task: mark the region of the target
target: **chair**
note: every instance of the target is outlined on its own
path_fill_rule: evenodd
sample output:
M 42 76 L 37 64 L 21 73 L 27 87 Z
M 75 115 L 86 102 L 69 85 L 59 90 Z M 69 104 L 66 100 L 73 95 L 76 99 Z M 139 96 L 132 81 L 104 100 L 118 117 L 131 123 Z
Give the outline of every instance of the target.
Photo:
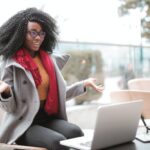
M 0 144 L 0 149 L 13 149 L 24 150 L 22 149 L 26 150 L 24 149 L 29 150 L 48 150 L 46 148 L 38 147 L 29 146 L 17 145 L 12 145 L 1 143 Z M 5 112 L 1 109 L 0 110 L 0 123 L 1 125 L 1 121 L 3 116 Z
M 136 79 L 132 79 L 128 81 L 128 85 L 129 89 L 134 90 L 139 90 L 150 91 L 150 78 L 138 78 Z
M 150 93 L 150 78 L 136 78 L 138 79 L 133 79 L 128 81 L 128 86 L 130 90 L 134 90 L 149 91 Z M 144 121 L 144 117 L 143 120 L 144 122 L 143 122 L 145 126 L 146 126 L 149 131 L 150 129 L 150 128 L 147 127 L 149 126 L 147 126 L 145 121 Z M 150 107 L 149 108 L 150 110 Z
M 140 99 L 144 101 L 144 104 L 141 117 L 142 120 L 144 125 L 146 128 L 147 134 L 150 129 L 147 125 L 145 121 L 145 119 L 150 119 L 150 92 L 146 91 L 132 90 L 119 90 L 117 91 L 113 91 L 110 93 L 111 101 L 114 102 L 123 102 L 127 101 L 140 100 Z

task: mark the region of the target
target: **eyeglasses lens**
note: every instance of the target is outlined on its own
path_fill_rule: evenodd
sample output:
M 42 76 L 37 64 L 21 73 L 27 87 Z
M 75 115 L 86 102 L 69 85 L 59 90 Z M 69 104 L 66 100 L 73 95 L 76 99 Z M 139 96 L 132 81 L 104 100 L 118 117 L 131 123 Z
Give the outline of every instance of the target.
M 30 34 L 32 38 L 36 38 L 39 34 L 40 38 L 44 38 L 46 34 L 44 31 L 37 32 L 35 31 L 29 31 L 29 35 Z

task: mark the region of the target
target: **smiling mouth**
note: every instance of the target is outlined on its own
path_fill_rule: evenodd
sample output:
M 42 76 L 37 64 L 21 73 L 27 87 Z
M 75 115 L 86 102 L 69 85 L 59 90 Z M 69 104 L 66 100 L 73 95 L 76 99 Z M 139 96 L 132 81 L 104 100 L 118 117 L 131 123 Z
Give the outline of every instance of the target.
M 40 42 L 35 42 L 32 44 L 36 45 L 40 45 Z
M 34 46 L 39 47 L 40 47 L 40 43 L 33 43 Z

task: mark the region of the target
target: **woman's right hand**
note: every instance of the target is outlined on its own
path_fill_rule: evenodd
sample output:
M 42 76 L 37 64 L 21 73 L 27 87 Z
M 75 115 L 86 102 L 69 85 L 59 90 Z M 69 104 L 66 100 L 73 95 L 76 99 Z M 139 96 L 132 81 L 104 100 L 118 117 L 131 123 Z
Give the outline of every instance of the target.
M 0 80 L 0 93 L 3 94 L 10 95 L 10 86 L 6 83 L 5 82 Z

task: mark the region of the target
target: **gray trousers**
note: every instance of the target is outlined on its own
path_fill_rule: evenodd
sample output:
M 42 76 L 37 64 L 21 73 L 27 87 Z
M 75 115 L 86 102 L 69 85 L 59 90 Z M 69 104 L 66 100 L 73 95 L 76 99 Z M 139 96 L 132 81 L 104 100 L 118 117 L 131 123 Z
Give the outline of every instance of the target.
M 16 142 L 18 144 L 32 146 L 43 147 L 48 149 L 49 150 L 68 150 L 68 148 L 59 144 L 60 141 L 63 140 L 81 136 L 83 136 L 83 133 L 81 129 L 77 126 L 64 120 L 58 119 L 55 117 L 51 117 L 46 114 L 43 110 L 40 110 L 36 116 L 32 124 L 28 129 Z

